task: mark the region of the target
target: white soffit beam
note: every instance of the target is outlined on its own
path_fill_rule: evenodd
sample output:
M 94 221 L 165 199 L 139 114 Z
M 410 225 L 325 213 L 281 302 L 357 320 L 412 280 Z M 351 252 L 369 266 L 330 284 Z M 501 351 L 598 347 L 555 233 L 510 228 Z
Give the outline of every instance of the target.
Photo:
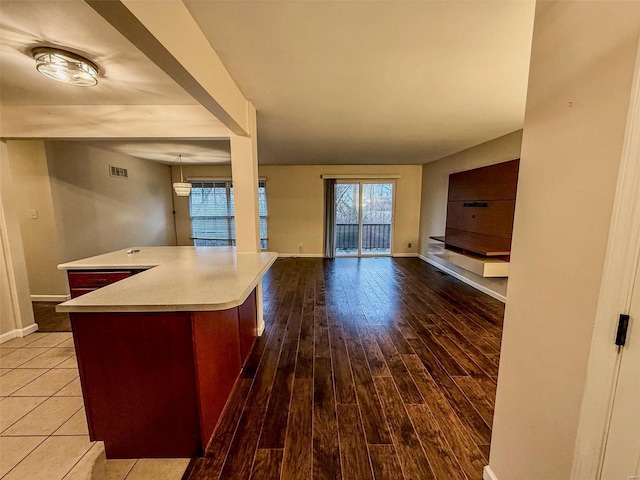
M 215 118 L 201 105 L 70 105 L 24 106 L 3 105 L 0 111 L 0 138 L 164 138 L 230 138 L 230 130 Z
M 371 179 L 399 179 L 403 177 L 399 174 L 337 174 L 322 174 L 321 177 L 323 179 L 364 179 L 362 180 Z
M 235 134 L 245 136 L 250 134 L 247 101 L 231 77 L 218 56 L 181 0 L 152 1 L 126 0 L 85 0 L 89 5 L 219 120 Z

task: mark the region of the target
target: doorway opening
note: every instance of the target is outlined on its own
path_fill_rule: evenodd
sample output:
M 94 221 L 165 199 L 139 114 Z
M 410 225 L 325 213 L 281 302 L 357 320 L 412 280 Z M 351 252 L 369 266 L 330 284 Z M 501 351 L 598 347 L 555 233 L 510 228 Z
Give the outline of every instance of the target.
M 334 252 L 335 256 L 390 256 L 393 234 L 394 183 L 387 181 L 374 182 L 370 181 L 340 181 L 335 184 L 334 199 Z

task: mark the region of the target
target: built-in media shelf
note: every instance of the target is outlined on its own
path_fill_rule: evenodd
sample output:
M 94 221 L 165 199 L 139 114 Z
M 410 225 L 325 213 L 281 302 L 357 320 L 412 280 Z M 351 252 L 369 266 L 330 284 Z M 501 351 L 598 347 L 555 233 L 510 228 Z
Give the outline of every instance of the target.
M 451 174 L 449 180 L 445 236 L 429 237 L 443 243 L 442 251 L 436 255 L 450 263 L 484 277 L 506 277 L 508 274 L 519 165 L 519 159 Z
M 430 254 L 438 257 L 447 262 L 483 277 L 507 277 L 509 270 L 509 261 L 505 259 L 476 254 L 466 251 L 456 251 L 450 248 L 445 248 L 443 243 L 441 248 L 435 248 L 430 251 Z M 444 242 L 443 237 L 429 237 L 435 240 Z

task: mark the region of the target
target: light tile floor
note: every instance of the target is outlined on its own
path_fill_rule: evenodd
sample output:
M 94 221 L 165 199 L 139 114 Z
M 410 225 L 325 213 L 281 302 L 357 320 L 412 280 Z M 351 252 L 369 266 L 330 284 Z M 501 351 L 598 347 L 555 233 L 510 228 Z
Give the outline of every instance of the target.
M 153 459 L 109 460 L 105 458 L 103 443 L 89 441 L 88 431 L 71 333 L 35 333 L 26 337 L 13 339 L 0 345 L 0 478 L 8 480 L 26 479 L 35 480 L 177 480 L 181 479 L 190 459 Z

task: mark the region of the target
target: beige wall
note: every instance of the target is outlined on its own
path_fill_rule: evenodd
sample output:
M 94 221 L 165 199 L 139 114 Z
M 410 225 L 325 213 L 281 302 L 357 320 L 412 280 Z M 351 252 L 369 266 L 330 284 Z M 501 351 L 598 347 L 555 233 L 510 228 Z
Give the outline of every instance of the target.
M 396 179 L 395 216 L 393 239 L 393 254 L 417 254 L 421 179 L 419 165 L 378 165 L 360 166 L 338 165 L 326 166 L 316 165 L 314 166 L 259 166 L 259 176 L 267 178 L 268 232 L 269 239 L 268 250 L 284 254 L 322 255 L 324 242 L 323 237 L 324 196 L 322 174 L 340 174 L 369 175 L 399 174 L 402 178 Z M 191 245 L 189 237 L 188 198 L 174 197 L 176 205 L 176 221 L 179 245 Z M 231 177 L 230 167 L 184 167 L 184 177 Z M 302 250 L 298 249 L 302 242 Z M 413 244 L 409 249 L 408 243 Z
M 506 296 L 507 284 L 507 278 L 485 278 L 449 263 L 430 253 L 441 248 L 441 243 L 429 239 L 430 236 L 445 235 L 449 174 L 520 158 L 520 151 L 522 136 L 522 129 L 460 152 L 426 164 L 422 168 L 422 193 L 420 213 L 420 254 L 426 258 L 470 280 L 474 283 L 482 286 L 501 297 Z
M 268 199 L 270 248 L 280 253 L 299 253 L 299 243 L 303 244 L 301 254 L 323 254 L 324 188 L 321 174 L 371 174 L 398 174 L 402 177 L 396 180 L 396 185 L 394 215 L 393 254 L 417 253 L 421 182 L 419 165 L 379 165 L 359 166 L 339 165 L 319 166 L 268 166 L 260 167 L 260 175 L 267 177 L 267 193 Z M 413 244 L 410 249 L 408 243 Z
M 624 133 L 640 25 L 640 2 L 537 2 L 529 84 L 522 147 L 511 262 L 490 461 L 490 466 L 498 480 L 564 480 L 569 479 L 594 321 Z
M 60 261 L 60 250 L 57 231 L 44 141 L 33 140 L 31 141 L 7 141 L 14 184 L 21 186 L 15 190 L 15 200 L 19 206 L 17 214 L 21 230 L 26 261 L 29 274 L 29 286 L 31 295 L 67 295 L 67 289 L 65 273 L 55 268 Z M 36 210 L 37 218 L 32 218 L 31 210 Z
M 34 140 L 7 141 L 9 162 L 14 184 L 21 186 L 12 197 L 20 227 L 25 258 L 28 270 L 30 294 L 34 296 L 65 296 L 68 292 L 65 274 L 56 268 L 59 263 L 136 245 L 175 245 L 169 170 L 166 166 L 87 146 L 79 142 L 46 142 Z M 129 179 L 122 179 L 109 176 L 109 164 L 129 169 Z M 31 209 L 37 210 L 38 219 L 31 218 Z
M 0 254 L 3 258 L 0 262 L 0 338 L 3 342 L 17 335 L 22 335 L 36 330 L 31 306 L 26 262 L 23 247 L 23 242 L 17 215 L 18 207 L 15 194 L 17 189 L 11 173 L 8 150 L 6 142 L 0 142 Z
M 164 165 L 127 156 L 84 145 L 76 142 L 47 142 L 47 151 L 50 179 L 61 249 L 60 261 L 65 262 L 132 246 L 175 245 L 175 234 L 172 215 L 172 199 L 169 167 Z M 128 179 L 110 177 L 109 165 L 128 168 Z

